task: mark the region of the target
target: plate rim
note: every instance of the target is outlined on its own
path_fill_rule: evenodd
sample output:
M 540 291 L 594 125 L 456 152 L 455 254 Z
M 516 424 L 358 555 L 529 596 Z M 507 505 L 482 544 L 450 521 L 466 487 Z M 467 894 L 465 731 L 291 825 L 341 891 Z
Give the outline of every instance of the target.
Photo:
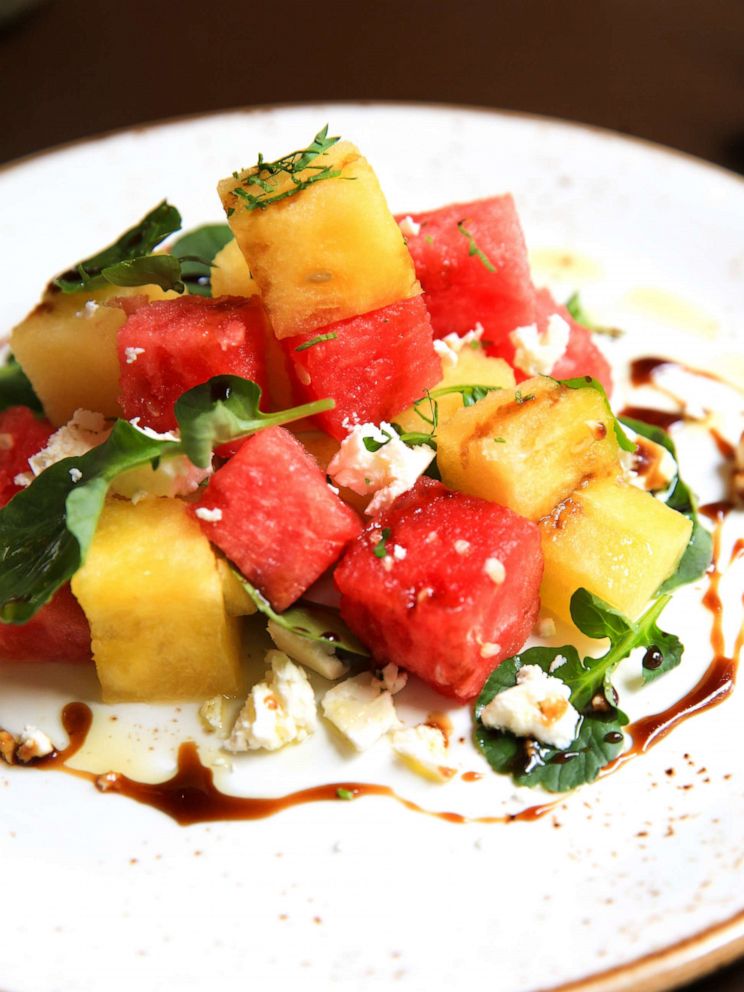
M 344 109 L 384 108 L 415 111 L 423 109 L 483 115 L 498 119 L 519 120 L 561 128 L 567 131 L 590 133 L 604 139 L 620 141 L 650 152 L 681 160 L 689 166 L 710 172 L 725 181 L 733 181 L 744 190 L 744 175 L 693 154 L 662 143 L 602 126 L 556 116 L 512 109 L 455 102 L 439 101 L 383 99 L 335 99 L 231 106 L 207 111 L 173 115 L 121 126 L 72 139 L 34 151 L 0 164 L 0 180 L 9 172 L 29 164 L 38 159 L 125 136 L 145 133 L 163 128 L 183 125 L 236 114 L 248 115 L 322 107 L 338 107 Z
M 252 116 L 318 108 L 337 108 L 345 110 L 385 109 L 415 112 L 423 109 L 439 112 L 486 116 L 496 121 L 519 121 L 550 126 L 570 133 L 595 135 L 599 140 L 616 141 L 636 147 L 641 151 L 678 160 L 697 171 L 702 170 L 721 182 L 733 181 L 744 194 L 744 176 L 727 168 L 671 146 L 602 126 L 555 116 L 517 110 L 455 102 L 387 99 L 333 99 L 231 106 L 207 111 L 180 114 L 126 125 L 69 140 L 34 151 L 0 164 L 0 183 L 11 173 L 39 160 L 127 136 L 186 126 L 211 119 L 236 115 Z M 667 992 L 708 975 L 740 959 L 744 966 L 744 910 L 698 932 L 615 966 L 559 985 L 542 987 L 534 992 L 631 992 Z

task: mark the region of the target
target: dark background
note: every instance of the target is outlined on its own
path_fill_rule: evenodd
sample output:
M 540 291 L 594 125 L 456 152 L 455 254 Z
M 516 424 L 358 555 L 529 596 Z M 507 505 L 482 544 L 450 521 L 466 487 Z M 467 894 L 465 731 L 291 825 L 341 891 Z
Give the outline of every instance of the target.
M 232 0 L 46 0 L 32 12 L 0 25 L 0 162 L 102 131 L 167 117 L 256 104 L 342 99 L 413 100 L 470 104 L 544 114 L 599 125 L 666 144 L 744 173 L 744 0 L 350 0 L 310 0 L 247 4 Z M 739 965 L 694 985 L 695 992 L 743 992 L 744 966 Z M 0 0 L 0 15 L 14 6 L 22 0 Z

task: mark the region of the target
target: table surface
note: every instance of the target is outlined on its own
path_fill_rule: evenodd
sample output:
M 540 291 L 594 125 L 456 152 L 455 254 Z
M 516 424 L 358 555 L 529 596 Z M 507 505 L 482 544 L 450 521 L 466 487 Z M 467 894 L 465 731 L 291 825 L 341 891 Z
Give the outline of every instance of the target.
M 320 4 L 283 0 L 280 17 L 267 5 L 251 7 L 218 0 L 159 3 L 155 0 L 129 0 L 123 5 L 104 0 L 37 0 L 34 10 L 0 23 L 0 75 L 4 97 L 0 111 L 0 163 L 49 147 L 114 128 L 181 115 L 270 103 L 344 99 L 411 100 L 468 104 L 543 114 L 610 128 L 665 144 L 744 173 L 744 3 L 740 0 L 674 0 L 573 0 L 569 5 L 547 0 L 457 0 L 377 0 L 353 4 L 327 0 Z M 690 986 L 688 992 L 740 992 L 744 987 L 744 961 Z M 0 0 L 0 18 L 24 1 Z

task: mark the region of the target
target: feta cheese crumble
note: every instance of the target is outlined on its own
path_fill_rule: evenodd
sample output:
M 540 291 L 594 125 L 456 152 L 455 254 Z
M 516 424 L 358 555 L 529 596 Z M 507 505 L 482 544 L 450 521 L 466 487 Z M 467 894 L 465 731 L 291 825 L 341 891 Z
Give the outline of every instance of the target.
M 361 495 L 375 494 L 365 512 L 369 515 L 374 515 L 387 508 L 396 497 L 409 490 L 428 467 L 436 455 L 434 450 L 427 445 L 408 446 L 402 441 L 393 427 L 388 422 L 382 422 L 379 426 L 369 423 L 357 425 L 342 442 L 340 448 L 328 466 L 328 473 L 337 485 L 349 488 Z M 376 451 L 369 451 L 364 444 L 366 438 L 381 445 Z
M 138 356 L 145 352 L 145 348 L 135 347 L 126 347 L 124 351 L 126 364 L 132 364 L 137 361 Z
M 317 710 L 313 691 L 305 672 L 297 666 L 280 650 L 267 651 L 266 660 L 271 667 L 262 681 L 254 685 L 232 729 L 230 736 L 223 746 L 227 750 L 234 753 L 257 749 L 277 750 L 288 744 L 302 741 L 315 731 L 317 724 Z
M 497 694 L 481 711 L 480 718 L 485 727 L 508 731 L 519 737 L 527 737 L 562 750 L 570 746 L 576 736 L 579 714 L 570 702 L 570 688 L 559 679 L 547 674 L 538 665 L 525 665 L 518 672 L 516 685 Z
M 453 332 L 433 342 L 434 348 L 444 365 L 455 366 L 458 361 L 459 355 L 463 348 L 471 346 L 475 343 L 479 342 L 484 332 L 483 326 L 478 322 L 474 328 L 462 335 Z
M 488 578 L 496 585 L 500 585 L 504 583 L 506 576 L 506 570 L 501 560 L 495 557 L 488 557 L 485 562 L 483 569 Z
M 15 753 L 18 760 L 26 762 L 49 755 L 56 749 L 47 734 L 33 726 L 27 725 L 21 733 Z
M 420 233 L 421 225 L 415 222 L 411 216 L 409 214 L 399 222 L 399 228 L 404 237 L 415 237 Z
M 346 738 L 357 750 L 362 751 L 371 747 L 383 736 L 399 724 L 392 696 L 404 687 L 407 676 L 399 671 L 395 665 L 389 664 L 378 674 L 365 672 L 347 679 L 330 689 L 322 699 L 323 714 Z
M 531 376 L 550 373 L 556 364 L 564 355 L 568 344 L 570 333 L 569 324 L 559 314 L 554 314 L 549 317 L 545 332 L 540 334 L 535 324 L 520 327 L 510 333 L 509 337 L 515 348 L 514 365 L 522 371 Z
M 225 728 L 227 716 L 227 701 L 225 697 L 220 695 L 211 698 L 205 701 L 199 708 L 199 718 L 204 728 L 207 733 L 217 733 L 222 736 L 225 732 Z
M 459 539 L 454 542 L 454 549 L 456 553 L 463 556 L 468 554 L 470 550 L 471 546 L 470 542 L 463 539 Z
M 424 777 L 436 782 L 448 782 L 457 772 L 457 768 L 453 767 L 445 736 L 440 728 L 427 724 L 420 724 L 416 726 L 397 729 L 391 732 L 390 736 L 392 747 L 396 754 L 411 770 Z
M 27 486 L 37 476 L 52 465 L 67 457 L 79 457 L 103 442 L 108 436 L 110 431 L 102 414 L 78 408 L 69 422 L 51 435 L 45 447 L 28 459 L 31 472 L 18 474 L 14 480 L 17 485 Z M 72 476 L 73 469 L 70 474 L 74 481 L 79 481 Z
M 79 482 L 82 478 L 82 473 L 79 469 L 75 468 L 71 468 L 68 473 L 73 483 Z
M 221 508 L 214 508 L 200 507 L 195 510 L 195 516 L 199 519 L 208 522 L 213 523 L 221 521 L 223 516 Z

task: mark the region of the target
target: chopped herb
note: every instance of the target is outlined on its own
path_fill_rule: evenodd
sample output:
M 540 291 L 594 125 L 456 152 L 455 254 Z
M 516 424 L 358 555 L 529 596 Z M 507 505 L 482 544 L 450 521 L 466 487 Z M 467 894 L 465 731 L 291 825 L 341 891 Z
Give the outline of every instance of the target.
M 391 537 L 391 529 L 386 527 L 382 529 L 380 541 L 374 547 L 373 552 L 376 557 L 381 559 L 386 557 L 387 553 L 386 541 Z
M 566 309 L 574 320 L 593 332 L 613 338 L 617 338 L 623 336 L 624 332 L 618 328 L 596 324 L 588 316 L 580 300 L 579 292 L 575 292 L 565 303 Z
M 657 620 L 671 597 L 665 596 L 656 599 L 637 622 L 631 621 L 601 599 L 580 587 L 571 598 L 571 617 L 580 631 L 593 639 L 609 638 L 609 650 L 599 658 L 587 656 L 581 660 L 574 645 L 531 648 L 504 661 L 489 677 L 475 705 L 475 742 L 495 771 L 512 775 L 517 784 L 531 786 L 540 786 L 551 792 L 563 792 L 595 779 L 601 769 L 620 753 L 624 739 L 621 729 L 629 720 L 618 707 L 618 694 L 610 679 L 619 663 L 638 648 L 646 649 L 644 659 L 653 651 L 653 667 L 641 666 L 643 682 L 651 681 L 679 664 L 684 650 L 678 638 L 659 629 Z M 525 665 L 535 665 L 564 682 L 571 690 L 570 701 L 580 714 L 576 739 L 563 751 L 535 741 L 525 741 L 508 732 L 487 728 L 480 720 L 481 711 L 498 693 L 516 685 L 518 671 Z M 553 666 L 558 657 L 565 660 L 557 669 Z
M 337 787 L 336 794 L 338 799 L 348 801 L 355 799 L 356 795 L 356 792 L 342 787 Z
M 266 162 L 260 152 L 255 171 L 243 178 L 240 185 L 232 190 L 233 194 L 241 199 L 245 208 L 250 211 L 262 209 L 296 194 L 317 182 L 340 177 L 342 171 L 317 164 L 313 164 L 318 157 L 327 151 L 339 141 L 339 137 L 328 137 L 328 124 L 315 137 L 308 147 L 288 154 L 272 162 Z M 281 175 L 286 175 L 292 183 L 291 187 L 281 192 L 277 192 Z M 247 187 L 256 186 L 263 191 L 257 195 L 248 192 Z M 304 178 L 297 178 L 305 171 L 312 173 Z
M 476 256 L 482 264 L 489 272 L 494 273 L 496 268 L 484 252 L 478 247 L 474 237 L 464 226 L 464 221 L 460 221 L 457 226 L 459 232 L 469 240 L 469 256 Z
M 493 437 L 493 442 L 498 444 L 502 444 L 506 443 L 506 439 L 503 437 Z
M 429 245 L 433 245 L 434 243 L 434 239 L 431 235 L 427 234 L 425 236 L 424 234 L 424 239 Z
M 366 450 L 371 453 L 374 453 L 378 451 L 393 440 L 394 435 L 383 428 L 380 428 L 380 433 L 384 434 L 385 440 L 379 441 L 374 438 L 365 436 L 363 439 L 363 443 Z
M 296 347 L 294 351 L 298 352 L 306 350 L 320 343 L 331 340 L 337 339 L 337 334 L 334 332 L 328 332 L 319 335 Z
M 66 293 L 71 293 L 90 290 L 110 284 L 127 286 L 148 284 L 155 281 L 164 288 L 178 288 L 180 269 L 177 265 L 178 273 L 167 262 L 163 263 L 169 256 L 152 255 L 153 249 L 167 237 L 181 228 L 181 215 L 175 207 L 163 201 L 143 218 L 138 224 L 124 232 L 116 242 L 93 256 L 78 263 L 55 279 L 52 284 Z
M 231 206 L 227 208 L 226 207 L 225 213 L 227 218 L 230 218 L 235 212 L 235 208 Z M 234 177 L 237 178 L 237 176 Z
M 535 399 L 535 394 L 531 394 L 523 395 L 520 389 L 515 390 L 515 399 L 518 404 L 522 404 L 530 401 Z

